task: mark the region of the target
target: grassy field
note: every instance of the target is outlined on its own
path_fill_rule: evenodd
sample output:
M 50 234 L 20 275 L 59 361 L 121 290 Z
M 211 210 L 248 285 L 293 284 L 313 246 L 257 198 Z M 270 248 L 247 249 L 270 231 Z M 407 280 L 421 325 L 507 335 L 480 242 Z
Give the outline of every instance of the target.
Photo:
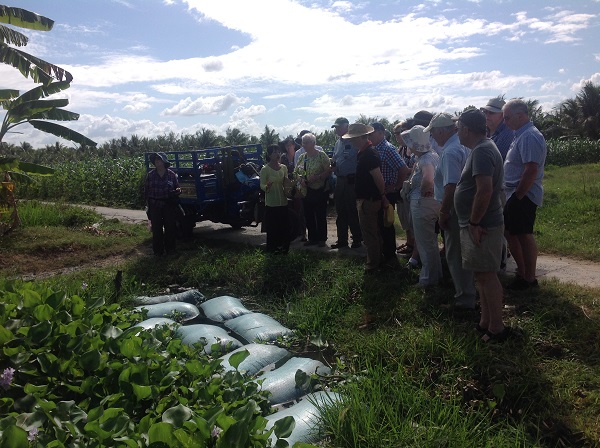
M 208 297 L 227 294 L 242 298 L 247 308 L 265 312 L 297 332 L 290 348 L 306 356 L 317 356 L 331 364 L 334 374 L 322 381 L 347 397 L 343 405 L 325 414 L 330 447 L 523 447 L 598 446 L 600 439 L 600 291 L 544 280 L 537 290 L 519 293 L 505 292 L 505 318 L 508 324 L 521 329 L 524 337 L 498 345 L 485 345 L 474 330 L 477 314 L 456 313 L 442 305 L 451 302 L 453 288 L 448 285 L 425 295 L 415 287 L 416 273 L 408 271 L 390 271 L 375 277 L 363 277 L 360 259 L 295 251 L 285 257 L 266 254 L 254 247 L 245 247 L 196 237 L 171 258 L 158 259 L 130 254 L 147 252 L 150 237 L 144 227 L 108 223 L 100 225 L 113 233 L 95 234 L 89 229 L 95 219 L 83 219 L 68 231 L 61 226 L 51 231 L 42 223 L 25 227 L 0 242 L 3 259 L 34 252 L 51 261 L 53 250 L 64 250 L 64 239 L 70 233 L 73 246 L 94 261 L 96 252 L 121 257 L 115 266 L 94 267 L 40 280 L 44 285 L 80 295 L 84 284 L 87 301 L 103 297 L 127 307 L 132 296 L 157 293 L 174 284 L 197 288 Z M 547 168 L 545 206 L 539 210 L 537 239 L 542 251 L 598 260 L 599 164 L 564 168 Z M 113 281 L 117 269 L 124 272 L 120 290 L 116 292 Z M 3 277 L 16 274 L 14 268 L 0 265 Z

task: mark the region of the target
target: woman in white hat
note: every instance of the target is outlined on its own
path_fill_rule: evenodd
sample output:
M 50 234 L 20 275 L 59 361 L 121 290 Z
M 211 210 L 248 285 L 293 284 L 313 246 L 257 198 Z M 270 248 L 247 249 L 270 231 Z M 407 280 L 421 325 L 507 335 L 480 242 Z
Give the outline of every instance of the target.
M 439 214 L 440 202 L 434 198 L 434 175 L 440 160 L 438 155 L 433 149 L 430 142 L 430 132 L 424 132 L 424 126 L 416 125 L 409 130 L 402 132 L 401 136 L 407 146 L 417 157 L 410 180 L 411 186 L 409 196 L 411 213 L 415 238 L 422 265 L 419 277 L 419 285 L 424 288 L 437 285 L 443 276 L 438 244 L 438 236 L 436 232 L 436 221 Z

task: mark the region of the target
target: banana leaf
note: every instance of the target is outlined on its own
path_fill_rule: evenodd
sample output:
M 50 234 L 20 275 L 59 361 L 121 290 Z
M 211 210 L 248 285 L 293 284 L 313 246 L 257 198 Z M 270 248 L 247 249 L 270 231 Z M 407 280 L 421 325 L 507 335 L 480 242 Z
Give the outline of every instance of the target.
M 37 129 L 66 139 L 87 146 L 96 146 L 97 143 L 81 134 L 76 132 L 61 125 L 54 123 L 37 120 L 30 120 L 29 123 Z

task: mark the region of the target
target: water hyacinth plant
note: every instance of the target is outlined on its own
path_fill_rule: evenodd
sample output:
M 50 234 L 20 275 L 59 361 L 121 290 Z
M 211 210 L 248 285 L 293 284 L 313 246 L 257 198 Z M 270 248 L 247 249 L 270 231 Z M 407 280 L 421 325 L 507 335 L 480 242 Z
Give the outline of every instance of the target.
M 3 368 L 0 383 L 4 391 L 0 397 L 0 446 L 22 447 L 39 446 L 150 446 L 189 447 L 193 446 L 254 447 L 267 446 L 269 435 L 274 432 L 279 437 L 289 434 L 294 424 L 293 419 L 282 420 L 271 431 L 265 431 L 267 415 L 270 411 L 265 392 L 261 392 L 259 385 L 247 379 L 235 370 L 224 373 L 218 359 L 205 356 L 201 348 L 183 345 L 167 327 L 144 331 L 134 326 L 144 315 L 122 309 L 118 304 L 106 306 L 103 299 L 95 299 L 87 288 L 88 301 L 77 295 L 70 296 L 33 283 L 17 285 L 4 280 L 0 285 L 0 343 L 3 347 L 0 357 L 0 364 Z M 247 356 L 247 352 L 239 354 L 229 362 L 236 367 Z

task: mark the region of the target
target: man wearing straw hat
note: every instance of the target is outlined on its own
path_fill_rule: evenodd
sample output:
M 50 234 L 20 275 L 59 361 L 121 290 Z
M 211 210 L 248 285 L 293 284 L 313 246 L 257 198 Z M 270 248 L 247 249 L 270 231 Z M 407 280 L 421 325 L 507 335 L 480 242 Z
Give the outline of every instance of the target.
M 379 269 L 382 257 L 382 240 L 378 224 L 378 215 L 382 207 L 386 207 L 389 203 L 385 195 L 385 184 L 381 169 L 381 163 L 379 155 L 369 139 L 369 135 L 374 131 L 373 127 L 359 123 L 349 125 L 348 133 L 341 137 L 348 140 L 350 144 L 358 149 L 355 188 L 359 220 L 363 238 L 367 251 L 367 261 L 365 269 L 366 274 L 375 272 Z

